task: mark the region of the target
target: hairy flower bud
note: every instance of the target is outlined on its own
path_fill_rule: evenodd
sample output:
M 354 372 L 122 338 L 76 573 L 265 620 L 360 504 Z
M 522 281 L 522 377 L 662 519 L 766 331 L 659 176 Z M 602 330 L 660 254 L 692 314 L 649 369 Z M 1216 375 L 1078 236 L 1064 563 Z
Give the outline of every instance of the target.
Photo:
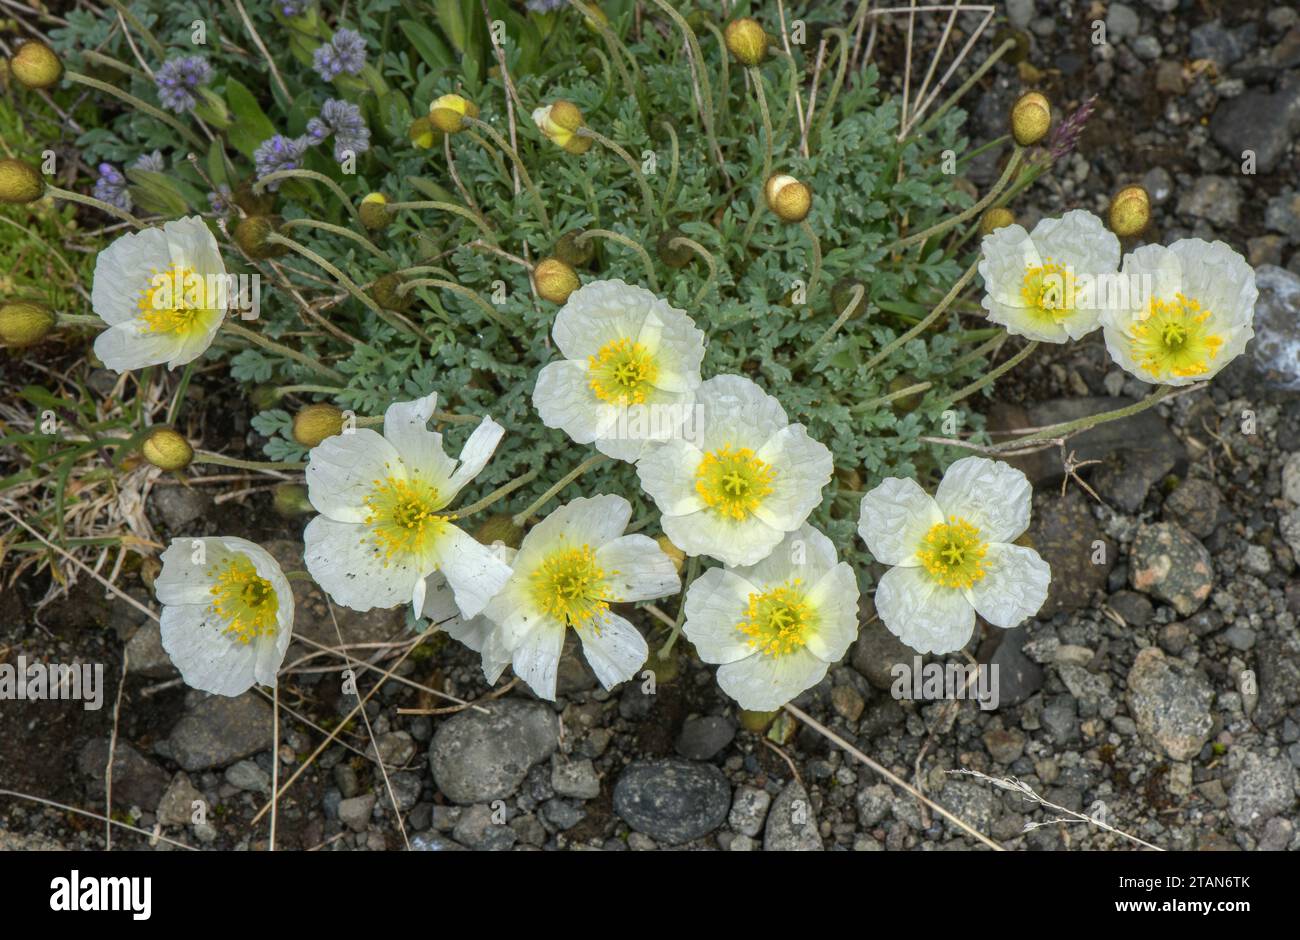
M 146 460 L 154 466 L 169 471 L 178 471 L 188 466 L 193 458 L 193 449 L 187 440 L 179 433 L 173 429 L 165 427 L 157 427 L 150 432 L 141 445 L 141 451 Z
M 343 412 L 333 405 L 323 403 L 307 405 L 295 414 L 292 424 L 292 435 L 295 441 L 306 448 L 313 448 L 329 437 L 341 433 L 343 426 Z
M 511 513 L 499 513 L 491 516 L 474 532 L 474 538 L 482 544 L 490 546 L 498 542 L 508 547 L 518 549 L 522 541 L 523 531 L 521 526 L 515 525 Z
M 459 94 L 447 94 L 435 99 L 430 105 L 429 120 L 436 129 L 446 134 L 453 134 L 463 129 L 466 125 L 465 118 L 477 119 L 479 115 L 479 108 L 473 103 Z
M 387 227 L 391 220 L 391 214 L 387 207 L 387 199 L 382 193 L 372 192 L 363 197 L 357 213 L 366 229 L 373 231 L 378 231 Z
M 674 244 L 675 239 L 683 237 L 683 233 L 678 229 L 673 227 L 664 230 L 659 236 L 656 242 L 656 252 L 660 260 L 666 265 L 672 268 L 682 268 L 689 264 L 696 256 L 690 248 L 682 244 Z
M 411 307 L 415 299 L 415 293 L 399 291 L 405 280 L 397 273 L 389 273 L 378 278 L 370 288 L 370 297 L 383 309 L 398 312 L 404 312 Z
M 767 55 L 769 43 L 766 31 L 756 20 L 743 16 L 728 23 L 724 32 L 724 39 L 728 50 L 739 62 L 748 67 L 758 66 Z
M 315 511 L 309 500 L 307 487 L 301 484 L 289 483 L 282 483 L 275 486 L 272 491 L 272 502 L 274 510 L 280 515 L 289 518 L 310 514 Z
M 262 260 L 283 256 L 290 251 L 286 246 L 268 241 L 267 236 L 276 232 L 279 221 L 278 217 L 249 215 L 240 220 L 235 227 L 233 237 L 237 244 L 252 258 Z
M 987 235 L 1001 228 L 1015 223 L 1014 214 L 1008 209 L 1004 207 L 995 207 L 986 211 L 981 218 L 980 225 L 980 235 Z
M 442 139 L 442 132 L 436 129 L 429 117 L 425 115 L 414 119 L 408 129 L 408 138 L 415 147 L 422 149 L 430 149 Z
M 534 271 L 534 280 L 538 296 L 553 303 L 562 304 L 580 286 L 580 282 L 573 268 L 558 258 L 550 257 L 539 262 Z
M 45 305 L 29 301 L 8 301 L 0 304 L 0 340 L 9 347 L 18 348 L 32 345 L 43 339 L 55 325 L 56 319 L 54 313 Z
M 595 255 L 595 244 L 593 239 L 582 239 L 583 229 L 573 229 L 563 234 L 556 242 L 552 251 L 553 256 L 574 268 L 584 267 L 591 263 Z
M 551 104 L 535 110 L 532 114 L 533 121 L 546 137 L 567 152 L 577 155 L 582 154 L 589 150 L 593 139 L 576 133 L 585 126 L 584 118 L 580 110 L 570 102 L 563 100 L 558 100 Z
M 807 185 L 788 175 L 773 175 L 766 183 L 764 192 L 767 204 L 774 213 L 785 222 L 796 223 L 803 221 L 810 212 L 812 201 L 812 193 Z
M 255 181 L 248 179 L 243 179 L 237 184 L 230 199 L 248 216 L 268 216 L 272 214 L 275 207 L 275 195 L 268 191 L 256 192 L 254 188 Z
M 1149 227 L 1152 217 L 1150 199 L 1146 190 L 1138 185 L 1130 185 L 1119 190 L 1111 200 L 1108 211 L 1108 220 L 1111 230 L 1117 235 L 1124 238 L 1140 235 Z
M 1051 110 L 1049 100 L 1040 92 L 1029 92 L 1018 98 L 1011 110 L 1010 119 L 1011 133 L 1019 146 L 1030 146 L 1039 142 L 1047 135 L 1051 125 Z
M 30 89 L 44 89 L 55 85 L 63 75 L 63 66 L 57 54 L 46 43 L 30 40 L 20 45 L 10 60 L 10 69 L 15 78 L 22 84 Z
M 843 313 L 853 302 L 855 297 L 860 293 L 861 297 L 853 311 L 854 316 L 860 315 L 866 310 L 867 302 L 867 285 L 859 279 L 851 276 L 846 276 L 836 281 L 831 290 L 832 311 L 838 316 Z
M 45 181 L 36 168 L 25 162 L 17 159 L 0 159 L 0 202 L 12 204 L 24 204 L 33 202 L 43 195 L 45 188 Z

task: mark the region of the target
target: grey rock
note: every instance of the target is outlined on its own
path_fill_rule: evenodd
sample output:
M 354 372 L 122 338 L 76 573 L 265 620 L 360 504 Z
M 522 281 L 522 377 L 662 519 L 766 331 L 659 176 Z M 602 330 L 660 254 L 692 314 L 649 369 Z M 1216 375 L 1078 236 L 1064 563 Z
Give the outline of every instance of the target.
M 188 775 L 183 771 L 177 771 L 167 789 L 157 804 L 156 813 L 159 822 L 164 825 L 183 826 L 190 824 L 195 810 L 195 802 L 205 803 L 202 793 L 194 787 Z
M 1300 242 L 1300 191 L 1290 190 L 1271 198 L 1267 204 L 1265 211 L 1265 225 L 1269 230 L 1281 233 L 1294 242 Z
M 874 622 L 861 626 L 858 638 L 852 646 L 850 660 L 854 669 L 868 680 L 874 688 L 887 692 L 894 683 L 891 671 L 895 665 L 901 663 L 910 667 L 917 653 L 892 634 L 878 618 Z
M 226 769 L 224 776 L 227 783 L 241 790 L 269 795 L 271 788 L 271 780 L 270 775 L 251 760 L 240 760 Z
M 1248 572 L 1260 577 L 1267 575 L 1272 570 L 1272 564 L 1270 552 L 1265 546 L 1257 544 L 1251 544 L 1246 547 L 1242 557 L 1242 567 Z
M 1241 198 L 1238 185 L 1229 178 L 1215 175 L 1199 176 L 1191 189 L 1183 193 L 1178 203 L 1178 211 L 1185 216 L 1195 219 L 1204 219 L 1216 225 L 1223 226 L 1235 225 L 1240 219 Z
M 1300 451 L 1289 455 L 1283 466 L 1281 478 L 1283 496 L 1294 505 L 1300 505 Z
M 1006 631 L 1002 636 L 1001 642 L 989 660 L 989 665 L 998 667 L 999 709 L 1012 707 L 1025 701 L 1042 687 L 1044 679 L 1041 668 L 1022 653 L 1027 630 L 1023 626 Z
M 1141 508 L 1152 486 L 1161 480 L 1173 470 L 1175 463 L 1175 456 L 1167 450 L 1125 449 L 1108 455 L 1093 472 L 1091 482 L 1094 490 L 1110 504 L 1128 514 L 1134 514 Z
M 1164 501 L 1164 515 L 1166 520 L 1178 523 L 1200 539 L 1210 535 L 1216 527 L 1222 497 L 1216 485 L 1209 480 L 1193 477 L 1180 483 Z
M 1190 32 L 1190 44 L 1189 51 L 1191 59 L 1211 59 L 1219 65 L 1220 71 L 1244 58 L 1246 54 L 1252 50 L 1258 38 L 1256 30 L 1227 30 L 1217 21 L 1212 21 L 1193 28 Z
M 148 619 L 136 629 L 127 642 L 125 648 L 128 664 L 127 668 L 128 674 L 154 679 L 169 679 L 179 674 L 170 658 L 162 647 L 159 622 Z
M 1108 600 L 1108 606 L 1123 618 L 1127 625 L 1140 628 L 1146 626 L 1151 620 L 1154 615 L 1154 608 L 1150 601 L 1143 595 L 1134 591 L 1122 590 L 1111 595 Z
M 732 721 L 722 716 L 705 716 L 689 719 L 685 722 L 676 742 L 677 753 L 692 760 L 709 760 L 725 749 L 735 737 L 736 727 Z
M 357 772 L 348 763 L 338 763 L 333 769 L 334 780 L 343 798 L 350 798 L 356 796 L 360 791 L 360 781 Z
M 1291 646 L 1267 635 L 1259 644 L 1255 654 L 1256 659 L 1259 697 L 1258 704 L 1252 717 L 1258 727 L 1267 728 L 1281 720 L 1288 710 L 1300 702 L 1300 659 Z
M 1271 851 L 1278 852 L 1286 850 L 1295 832 L 1295 826 L 1292 821 L 1283 817 L 1273 817 L 1267 821 L 1257 847 L 1261 851 Z
M 1221 99 L 1211 119 L 1210 128 L 1212 138 L 1232 161 L 1241 161 L 1243 152 L 1249 150 L 1255 153 L 1257 172 L 1270 174 L 1277 166 L 1300 125 L 1300 81 L 1293 80 L 1283 82 L 1278 91 L 1272 93 L 1259 89 L 1251 89 L 1236 97 Z
M 210 501 L 197 487 L 185 486 L 159 486 L 152 492 L 149 502 L 151 506 L 157 513 L 165 528 L 174 535 L 179 535 L 197 520 L 205 516 L 210 507 Z
M 600 779 L 590 759 L 568 760 L 561 758 L 558 754 L 553 758 L 552 771 L 552 789 L 560 796 L 583 800 L 594 799 L 600 795 Z
M 1150 62 L 1159 59 L 1163 53 L 1159 40 L 1150 35 L 1142 35 L 1133 40 L 1130 44 L 1131 49 L 1139 59 Z
M 184 769 L 191 772 L 226 766 L 234 761 L 271 748 L 273 741 L 273 726 L 271 708 L 257 693 L 250 691 L 238 697 L 206 696 L 185 713 L 172 729 L 166 744 L 166 753 Z
M 418 832 L 409 838 L 412 851 L 465 851 L 464 847 L 458 844 L 440 833 L 434 831 Z
M 1106 14 L 1105 23 L 1108 41 L 1121 41 L 1137 35 L 1140 29 L 1140 21 L 1137 12 L 1131 7 L 1122 3 L 1115 2 L 1110 4 Z
M 543 821 L 556 831 L 565 831 L 575 826 L 585 818 L 586 812 L 580 805 L 572 801 L 556 797 L 548 800 L 541 806 L 541 816 Z
M 768 814 L 764 832 L 763 847 L 765 851 L 820 851 L 824 849 L 816 818 L 806 791 L 798 781 L 791 781 L 774 801 Z
M 1181 616 L 1189 616 L 1197 611 L 1209 596 L 1214 584 L 1214 573 L 1210 554 L 1196 537 L 1182 527 L 1172 523 L 1159 523 L 1140 527 L 1132 544 L 1130 555 L 1130 583 L 1133 588 L 1172 604 Z
M 1038 613 L 1039 618 L 1046 619 L 1057 613 L 1091 606 L 1096 592 L 1106 587 L 1108 574 L 1117 554 L 1094 517 L 1086 497 L 1076 488 L 1071 488 L 1062 499 L 1059 492 L 1041 491 L 1034 496 L 1031 523 L 1027 533 L 1028 542 L 1050 566 L 1053 573 L 1047 599 Z M 1095 563 L 1098 542 L 1106 544 L 1101 564 Z
M 1044 729 L 1049 733 L 1057 745 L 1065 745 L 1078 739 L 1078 726 L 1077 703 L 1070 695 L 1059 695 L 1053 697 L 1044 707 L 1040 715 L 1040 720 Z
M 939 801 L 946 809 L 981 833 L 988 835 L 999 812 L 997 797 L 989 786 L 969 780 L 949 779 L 940 792 Z M 953 834 L 965 834 L 964 830 L 945 819 L 945 825 Z
M 1249 828 L 1274 816 L 1289 813 L 1295 802 L 1294 769 L 1285 757 L 1266 757 L 1254 751 L 1248 751 L 1240 758 L 1241 765 L 1229 794 L 1228 815 L 1238 827 Z
M 478 804 L 465 809 L 455 827 L 452 835 L 457 842 L 472 849 L 491 851 L 508 851 L 518 839 L 517 832 L 504 821 L 497 823 L 492 810 L 488 805 Z
M 1006 13 L 1008 20 L 1013 27 L 1024 30 L 1029 25 L 1035 14 L 1035 5 L 1034 0 L 1006 0 Z
M 119 738 L 113 750 L 112 791 L 112 805 L 124 808 L 137 807 L 150 811 L 157 806 L 169 782 L 168 775 L 159 767 L 141 754 L 132 746 Z M 88 779 L 90 794 L 102 809 L 110 740 L 106 737 L 93 739 L 85 744 L 79 754 L 77 764 L 79 772 Z
M 520 786 L 531 767 L 550 757 L 558 745 L 559 723 L 551 709 L 539 703 L 507 699 L 485 704 L 486 714 L 470 708 L 455 715 L 439 727 L 430 745 L 429 760 L 434 779 L 442 793 L 455 802 L 464 804 L 485 803 L 508 796 Z
M 1155 167 L 1147 171 L 1142 180 L 1142 185 L 1147 191 L 1153 203 L 1159 205 L 1167 201 L 1173 193 L 1173 181 L 1168 171 L 1162 167 Z
M 762 830 L 772 800 L 771 795 L 764 790 L 743 785 L 736 788 L 728 818 L 728 824 L 735 832 L 751 837 L 757 836 Z
M 894 796 L 888 785 L 881 783 L 860 790 L 855 798 L 855 805 L 860 825 L 865 829 L 871 829 L 877 826 L 888 814 L 893 806 Z
M 340 801 L 338 808 L 338 817 L 342 823 L 355 832 L 365 831 L 369 824 L 376 801 L 376 795 L 372 792 Z
M 1025 735 L 1016 728 L 1004 728 L 996 727 L 987 729 L 982 736 L 986 749 L 995 762 L 1005 765 L 1010 765 L 1023 755 L 1025 746 Z
M 1127 701 L 1130 713 L 1142 733 L 1154 740 L 1169 757 L 1177 761 L 1191 760 L 1208 741 L 1213 724 L 1211 709 L 1214 694 L 1208 682 L 1203 676 L 1180 661 L 1167 658 L 1160 650 L 1153 647 L 1139 651 L 1127 677 Z
M 1260 295 L 1255 305 L 1254 338 L 1249 346 L 1256 366 L 1267 384 L 1282 390 L 1300 390 L 1300 276 L 1284 268 L 1266 265 L 1256 269 L 1256 285 Z
M 704 836 L 723 823 L 730 809 L 731 791 L 726 778 L 716 766 L 677 759 L 633 762 L 624 769 L 614 789 L 613 800 L 615 812 L 634 829 L 663 844 L 678 844 Z
M 416 749 L 414 740 L 408 732 L 399 730 L 379 735 L 374 744 L 368 745 L 367 754 L 373 757 L 377 754 L 387 768 L 403 767 L 414 757 Z

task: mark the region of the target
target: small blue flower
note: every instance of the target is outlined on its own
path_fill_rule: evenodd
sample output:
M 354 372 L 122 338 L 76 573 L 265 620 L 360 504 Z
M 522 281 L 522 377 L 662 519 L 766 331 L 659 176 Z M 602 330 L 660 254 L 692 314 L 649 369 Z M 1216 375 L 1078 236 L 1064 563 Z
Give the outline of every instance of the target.
M 334 145 L 335 160 L 342 161 L 349 151 L 358 155 L 369 150 L 370 132 L 357 105 L 343 100 L 329 99 L 323 105 L 319 116 L 311 119 L 306 127 L 307 135 L 314 144 L 321 143 L 333 134 L 335 138 Z
M 529 11 L 539 13 L 548 13 L 567 6 L 567 0 L 526 0 L 525 6 Z
M 232 191 L 228 184 L 223 183 L 218 185 L 217 191 L 208 193 L 207 197 L 212 212 L 219 215 L 228 215 L 232 205 L 231 197 Z
M 165 172 L 166 167 L 164 159 L 160 151 L 156 150 L 151 153 L 139 156 L 130 166 L 130 168 L 143 170 L 151 172 Z
M 98 165 L 97 169 L 98 175 L 93 191 L 93 197 L 128 212 L 132 207 L 132 200 L 127 190 L 127 181 L 123 173 L 111 164 L 106 162 Z
M 305 0 L 281 0 L 280 5 L 281 12 L 285 17 L 290 18 L 301 15 L 307 10 L 309 3 Z
M 329 81 L 344 73 L 351 75 L 357 75 L 366 64 L 366 46 L 364 38 L 357 32 L 344 28 L 336 31 L 330 42 L 317 48 L 313 57 L 313 68 L 322 79 Z
M 168 60 L 154 75 L 159 98 L 164 107 L 176 113 L 183 113 L 193 108 L 198 103 L 193 93 L 199 86 L 207 83 L 211 79 L 212 71 L 205 59 L 200 56 L 185 56 Z
M 277 134 L 262 143 L 254 152 L 255 167 L 259 179 L 277 171 L 300 168 L 302 164 L 302 157 L 312 142 L 308 137 L 290 138 Z M 274 181 L 265 187 L 272 192 L 279 189 L 279 181 Z

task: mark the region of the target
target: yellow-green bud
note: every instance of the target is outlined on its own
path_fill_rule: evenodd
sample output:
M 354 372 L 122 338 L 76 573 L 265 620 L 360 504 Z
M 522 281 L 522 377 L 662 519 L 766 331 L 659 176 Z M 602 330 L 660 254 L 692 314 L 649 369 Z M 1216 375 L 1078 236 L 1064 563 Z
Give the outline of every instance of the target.
M 581 284 L 573 268 L 558 258 L 550 257 L 539 262 L 534 271 L 534 280 L 538 296 L 553 303 L 562 304 Z
M 595 244 L 594 239 L 582 239 L 583 229 L 573 229 L 563 234 L 556 242 L 553 248 L 552 255 L 567 264 L 574 268 L 588 266 L 595 256 Z
M 29 40 L 19 47 L 9 62 L 11 72 L 18 81 L 30 89 L 45 89 L 54 85 L 62 78 L 63 67 L 58 55 L 44 42 Z
M 45 181 L 36 168 L 21 160 L 10 158 L 0 159 L 0 202 L 12 204 L 26 204 L 41 198 L 45 190 Z
M 981 235 L 987 235 L 1001 228 L 1015 223 L 1014 214 L 1008 209 L 1004 207 L 995 207 L 986 211 L 981 218 L 980 227 Z
M 32 345 L 43 339 L 55 325 L 56 319 L 54 313 L 47 307 L 41 304 L 29 301 L 8 301 L 0 304 L 0 340 L 9 347 L 18 348 Z
M 307 487 L 301 484 L 287 483 L 282 483 L 275 486 L 272 491 L 273 508 L 280 515 L 289 518 L 310 514 L 315 511 L 309 500 Z
M 758 734 L 765 732 L 779 713 L 779 711 L 761 712 L 746 710 L 740 710 L 739 721 L 742 727 L 749 731 Z
M 684 244 L 673 244 L 676 239 L 683 237 L 683 233 L 678 229 L 674 227 L 664 230 L 659 236 L 656 243 L 656 252 L 660 260 L 666 265 L 672 268 L 682 268 L 689 264 L 696 256 L 694 252 Z
M 751 18 L 744 17 L 733 20 L 727 24 L 724 33 L 724 39 L 728 50 L 739 62 L 748 67 L 754 67 L 760 64 L 767 55 L 769 44 L 767 33 L 757 21 Z
M 178 471 L 188 466 L 193 458 L 193 449 L 187 440 L 175 430 L 165 427 L 157 427 L 150 432 L 141 445 L 141 451 L 146 460 L 154 466 L 169 471 Z
M 861 296 L 853 310 L 853 316 L 860 316 L 867 308 L 867 285 L 859 279 L 851 276 L 845 276 L 836 281 L 831 290 L 832 311 L 838 316 L 843 313 L 860 293 Z
M 292 424 L 292 435 L 295 441 L 306 448 L 313 448 L 329 437 L 341 433 L 343 426 L 343 412 L 332 404 L 318 403 L 305 406 L 294 416 Z
M 1130 185 L 1119 190 L 1112 199 L 1108 211 L 1109 226 L 1115 234 L 1122 238 L 1132 237 L 1142 234 L 1149 226 L 1152 218 L 1150 199 L 1146 190 L 1138 185 Z
M 436 99 L 430 104 L 429 119 L 435 129 L 447 134 L 453 134 L 466 127 L 465 117 L 476 119 L 479 115 L 479 108 L 473 103 L 459 94 L 446 94 Z
M 508 513 L 499 513 L 491 516 L 475 531 L 474 538 L 482 544 L 490 546 L 498 542 L 508 547 L 518 549 L 521 544 L 523 535 L 523 527 L 514 524 L 512 515 Z
M 370 296 L 383 309 L 398 312 L 404 312 L 411 307 L 416 298 L 413 292 L 402 292 L 398 289 L 403 285 L 404 279 L 396 273 L 389 273 L 378 278 L 370 288 Z
M 428 115 L 413 119 L 408 129 L 408 137 L 413 145 L 421 149 L 430 149 L 442 139 L 442 132 L 435 128 Z
M 391 220 L 391 213 L 387 206 L 387 198 L 381 193 L 373 192 L 364 196 L 357 211 L 363 224 L 369 231 L 377 231 L 387 227 Z
M 237 244 L 252 258 L 262 260 L 283 256 L 290 250 L 284 245 L 269 242 L 266 237 L 276 232 L 279 222 L 278 217 L 249 215 L 240 220 L 236 225 L 233 236 Z
M 1049 100 L 1040 92 L 1028 92 L 1020 97 L 1011 108 L 1010 124 L 1013 137 L 1020 146 L 1030 146 L 1039 142 L 1047 135 L 1051 125 L 1051 110 Z
M 267 383 L 254 386 L 248 395 L 249 402 L 259 411 L 265 411 L 278 407 L 280 399 L 278 387 Z
M 1014 44 L 1003 59 L 1010 64 L 1018 64 L 1027 60 L 1031 50 L 1030 38 L 1026 32 L 1012 27 L 1008 25 L 998 30 L 993 38 L 992 47 L 997 48 L 1001 46 L 1008 40 L 1012 40 Z
M 766 183 L 764 192 L 767 204 L 772 211 L 785 222 L 796 223 L 803 221 L 809 213 L 812 203 L 812 193 L 807 185 L 788 175 L 773 175 Z
M 230 199 L 248 216 L 271 216 L 275 207 L 275 195 L 269 191 L 255 192 L 254 187 L 254 181 L 245 178 L 237 184 Z
M 576 133 L 586 125 L 580 108 L 565 100 L 558 100 L 551 104 L 535 110 L 532 116 L 534 122 L 544 135 L 555 144 L 571 154 L 580 155 L 590 149 L 593 139 Z
M 664 534 L 655 539 L 660 549 L 672 562 L 679 575 L 682 570 L 686 557 L 685 553 L 679 548 Z
M 892 400 L 892 406 L 897 412 L 908 413 L 914 411 L 924 399 L 925 391 L 919 391 Z M 906 373 L 901 373 L 893 378 L 888 385 L 888 390 L 890 394 L 898 393 L 920 383 L 916 376 Z

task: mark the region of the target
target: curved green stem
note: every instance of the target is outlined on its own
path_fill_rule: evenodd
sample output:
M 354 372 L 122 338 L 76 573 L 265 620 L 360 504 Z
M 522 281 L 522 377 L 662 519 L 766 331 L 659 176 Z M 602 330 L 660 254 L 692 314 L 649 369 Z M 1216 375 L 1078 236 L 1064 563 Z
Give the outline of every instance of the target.
M 551 222 L 542 196 L 519 155 L 491 125 L 479 119 L 465 117 L 465 121 L 482 130 L 490 137 L 497 147 L 511 159 L 519 174 L 521 181 L 528 190 L 536 205 L 542 222 L 547 231 L 553 233 Z
M 925 381 L 914 384 L 879 397 L 858 403 L 849 409 L 851 413 L 861 413 L 891 402 L 914 395 L 923 393 L 932 387 L 932 382 Z
M 465 218 L 472 222 L 490 239 L 495 242 L 498 237 L 481 215 L 469 209 L 452 203 L 430 200 L 421 201 L 395 202 L 388 204 L 388 209 L 393 211 L 400 210 L 435 210 L 453 213 Z
M 675 247 L 684 246 L 690 249 L 700 256 L 706 263 L 709 269 L 709 275 L 705 282 L 697 292 L 693 303 L 698 306 L 716 281 L 717 271 L 717 261 L 710 252 L 697 242 L 684 236 L 677 236 L 670 240 L 669 247 Z
M 206 151 L 207 145 L 199 135 L 169 114 L 116 86 L 68 69 L 63 75 L 67 80 L 90 87 L 115 97 L 134 108 L 166 124 L 182 136 L 193 147 L 201 151 Z
M 717 139 L 712 104 L 713 96 L 698 38 L 686 20 L 674 7 L 664 0 L 653 0 L 674 22 L 682 33 L 690 48 L 693 73 L 698 80 L 700 93 L 701 121 L 720 170 L 726 177 L 725 162 Z
M 966 210 L 913 235 L 897 240 L 886 248 L 886 253 L 890 253 L 924 241 L 978 215 L 997 198 L 1019 167 L 1023 152 L 1022 148 L 1017 146 L 1002 175 L 986 195 Z
M 671 161 L 670 172 L 662 203 L 662 215 L 666 218 L 669 213 L 670 204 L 676 184 L 678 175 L 680 155 L 678 138 L 675 129 L 669 121 L 665 119 L 660 122 L 668 132 L 671 142 Z
M 47 184 L 45 188 L 45 195 L 95 208 L 112 216 L 128 223 L 138 229 L 148 228 L 147 224 L 143 222 L 130 213 L 106 202 L 93 197 L 87 196 Z
M 811 307 L 820 278 L 822 263 L 822 256 L 820 242 L 806 217 L 801 223 L 801 227 L 809 239 L 812 256 L 812 272 L 808 287 L 807 302 Z
M 250 470 L 263 470 L 284 471 L 303 470 L 308 466 L 306 462 L 247 461 L 205 451 L 196 451 L 193 458 L 192 463 L 197 464 L 203 463 L 227 467 Z
M 525 509 L 513 516 L 512 521 L 514 525 L 522 527 L 530 516 L 544 505 L 570 483 L 595 466 L 610 459 L 603 454 L 597 453 L 589 457 L 558 481 Z
M 265 337 L 243 326 L 234 320 L 226 319 L 222 328 L 232 334 L 270 351 L 277 353 L 335 381 L 346 384 L 347 380 L 343 374 L 322 364 L 320 361 Z
M 801 354 L 794 361 L 791 365 L 792 370 L 799 367 L 812 358 L 815 353 L 838 332 L 841 327 L 855 314 L 866 294 L 866 289 L 862 284 L 858 283 L 852 286 L 852 296 L 849 302 L 830 327 Z
M 930 313 L 906 332 L 897 337 L 878 352 L 867 362 L 866 369 L 870 370 L 885 360 L 888 356 L 924 331 L 939 318 L 974 276 L 977 271 L 977 263 L 973 263 L 952 287 L 948 293 Z
M 453 281 L 436 278 L 416 278 L 402 283 L 397 289 L 398 295 L 404 295 L 417 287 L 435 287 L 452 291 L 467 297 L 482 309 L 490 320 L 511 333 L 517 333 L 523 330 L 522 324 L 512 322 L 477 292 Z
M 1039 341 L 1032 341 L 1017 353 L 982 377 L 959 390 L 948 401 L 947 405 L 950 406 L 987 386 L 1009 371 L 1035 351 L 1039 345 Z
M 585 126 L 578 129 L 577 135 L 594 140 L 621 157 L 631 170 L 639 185 L 647 216 L 652 221 L 655 216 L 655 203 L 652 193 L 639 165 L 631 156 L 625 148 L 591 128 Z
M 658 280 L 654 270 L 653 263 L 647 251 L 642 245 L 619 233 L 604 229 L 586 229 L 575 241 L 582 242 L 593 237 L 602 237 L 615 241 L 632 249 L 639 255 L 645 267 L 650 285 L 655 292 L 659 291 Z
M 353 219 L 359 224 L 361 220 L 356 207 L 336 181 L 326 175 L 307 169 L 287 169 L 273 172 L 259 178 L 253 186 L 253 192 L 260 195 L 270 183 L 286 179 L 305 179 L 319 182 L 327 186 L 332 192 L 347 208 Z
M 299 227 L 317 228 L 352 240 L 377 257 L 383 259 L 388 257 L 386 252 L 379 248 L 369 239 L 360 233 L 334 224 L 307 218 L 301 218 L 285 221 L 279 226 L 282 231 L 288 229 Z
M 471 505 L 456 510 L 447 517 L 451 519 L 460 519 L 474 514 L 487 508 L 506 496 L 535 479 L 540 474 L 541 466 L 536 466 L 519 477 L 499 487 Z

